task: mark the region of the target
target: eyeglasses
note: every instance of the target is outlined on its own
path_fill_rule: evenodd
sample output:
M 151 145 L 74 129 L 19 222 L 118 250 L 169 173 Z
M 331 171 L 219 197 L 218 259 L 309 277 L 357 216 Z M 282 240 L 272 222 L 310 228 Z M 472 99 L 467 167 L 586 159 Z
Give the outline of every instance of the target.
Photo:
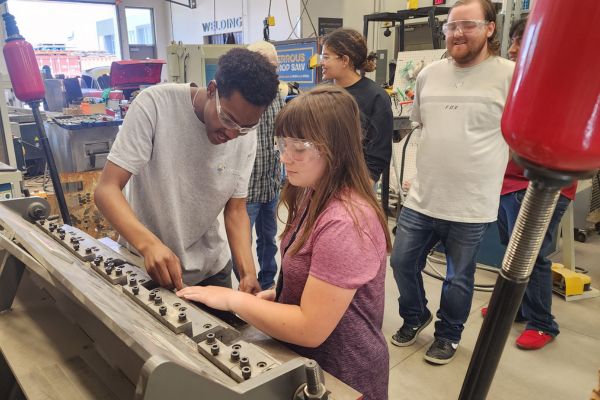
M 275 142 L 276 150 L 279 150 L 280 154 L 290 158 L 297 162 L 304 162 L 314 158 L 319 158 L 320 154 L 315 144 L 309 141 L 305 141 L 300 139 L 277 137 Z
M 483 20 L 459 20 L 443 24 L 442 29 L 443 33 L 447 36 L 454 35 L 457 30 L 460 30 L 463 34 L 472 32 L 479 28 L 480 28 L 489 24 L 489 21 Z
M 342 57 L 338 55 L 330 56 L 332 55 L 325 55 L 321 54 L 320 56 L 319 54 L 319 63 L 321 64 L 324 62 L 328 62 L 334 59 L 338 59 Z
M 217 115 L 221 123 L 228 129 L 237 130 L 240 136 L 246 135 L 251 131 L 257 128 L 260 123 L 260 119 L 255 125 L 248 127 L 242 127 L 233 120 L 226 112 L 222 110 L 220 103 L 217 87 L 215 90 L 216 103 Z

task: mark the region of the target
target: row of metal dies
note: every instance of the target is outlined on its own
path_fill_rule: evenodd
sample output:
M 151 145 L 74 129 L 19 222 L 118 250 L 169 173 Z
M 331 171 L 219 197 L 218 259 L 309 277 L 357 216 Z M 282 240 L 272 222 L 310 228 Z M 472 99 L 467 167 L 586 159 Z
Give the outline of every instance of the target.
M 111 283 L 115 285 L 121 285 L 123 292 L 148 311 L 152 315 L 176 334 L 184 334 L 197 343 L 198 351 L 224 372 L 239 383 L 281 364 L 255 345 L 243 341 L 239 341 L 227 346 L 224 341 L 231 338 L 231 331 L 224 328 L 215 321 L 198 310 L 190 309 L 172 291 L 159 287 L 149 289 L 153 283 L 143 270 L 120 259 L 104 258 L 98 256 L 89 264 L 92 268 Z
M 125 293 L 176 334 L 183 333 L 197 343 L 198 351 L 236 381 L 241 382 L 281 364 L 255 345 L 242 341 L 238 341 L 230 345 L 224 344 L 238 336 L 237 332 L 225 328 L 199 310 L 189 309 L 172 291 L 162 288 L 152 288 L 154 284 L 145 271 L 120 259 L 108 257 L 104 259 L 94 241 L 79 236 L 67 226 L 42 219 L 36 224 L 81 260 L 87 262 L 101 276 L 113 285 L 119 285 Z
M 52 222 L 44 220 L 36 222 L 40 227 L 56 239 L 66 248 L 84 262 L 90 261 L 96 258 L 96 253 L 100 250 L 93 241 L 85 239 L 79 236 L 74 232 L 70 230 L 70 227 L 66 225 L 62 225 Z

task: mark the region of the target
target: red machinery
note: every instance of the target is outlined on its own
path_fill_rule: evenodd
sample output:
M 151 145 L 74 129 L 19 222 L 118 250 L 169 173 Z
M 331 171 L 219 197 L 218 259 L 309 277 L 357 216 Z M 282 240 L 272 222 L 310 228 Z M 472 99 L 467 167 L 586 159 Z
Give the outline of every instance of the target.
M 600 56 L 597 42 L 590 35 L 590 29 L 600 16 L 600 2 L 593 0 L 588 0 L 575 6 L 567 2 L 545 1 L 536 2 L 525 33 L 511 88 L 502 121 L 502 131 L 508 144 L 520 157 L 551 170 L 575 172 L 595 170 L 600 167 L 600 74 Z
M 486 398 L 512 324 L 525 290 L 544 236 L 558 199 L 561 187 L 571 184 L 574 179 L 589 176 L 600 166 L 600 52 L 588 29 L 600 20 L 600 2 L 596 0 L 581 0 L 575 8 L 569 1 L 536 0 L 522 40 L 521 50 L 502 120 L 502 129 L 505 139 L 516 155 L 515 159 L 524 166 L 526 176 L 531 180 L 516 223 L 489 306 L 462 388 L 459 400 L 480 400 Z
M 3 17 L 6 26 L 7 36 L 3 51 L 8 71 L 15 95 L 20 100 L 30 105 L 36 124 L 40 132 L 40 141 L 45 154 L 54 190 L 64 224 L 72 225 L 55 162 L 45 131 L 39 108 L 40 102 L 45 98 L 45 89 L 32 45 L 26 41 L 20 34 L 15 19 L 11 14 L 5 13 Z

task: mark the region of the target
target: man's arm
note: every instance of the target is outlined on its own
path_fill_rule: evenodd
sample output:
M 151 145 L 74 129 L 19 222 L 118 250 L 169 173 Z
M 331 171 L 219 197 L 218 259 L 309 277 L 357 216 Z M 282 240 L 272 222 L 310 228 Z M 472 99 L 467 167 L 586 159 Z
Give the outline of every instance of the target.
M 224 218 L 226 231 L 231 252 L 240 276 L 240 290 L 245 292 L 252 293 L 260 292 L 261 288 L 258 282 L 251 247 L 251 237 L 250 222 L 246 208 L 246 198 L 230 198 L 226 204 L 224 211 Z
M 131 177 L 131 173 L 108 160 L 93 195 L 98 208 L 116 230 L 144 257 L 145 267 L 152 278 L 162 286 L 169 287 L 174 286 L 180 290 L 183 286 L 180 262 L 177 256 L 167 247 L 149 230 L 139 221 L 123 195 L 122 190 Z

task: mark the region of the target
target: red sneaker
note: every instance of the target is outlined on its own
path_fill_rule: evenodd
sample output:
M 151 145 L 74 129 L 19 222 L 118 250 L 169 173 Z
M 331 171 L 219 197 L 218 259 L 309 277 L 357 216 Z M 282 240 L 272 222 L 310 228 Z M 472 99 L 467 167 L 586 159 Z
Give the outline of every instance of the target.
M 552 336 L 542 331 L 528 329 L 523 331 L 516 341 L 516 344 L 519 348 L 527 350 L 535 350 L 543 348 L 548 343 L 553 340 Z
M 489 307 L 484 307 L 481 309 L 481 313 L 482 317 L 484 317 L 485 318 L 487 314 L 488 308 Z

